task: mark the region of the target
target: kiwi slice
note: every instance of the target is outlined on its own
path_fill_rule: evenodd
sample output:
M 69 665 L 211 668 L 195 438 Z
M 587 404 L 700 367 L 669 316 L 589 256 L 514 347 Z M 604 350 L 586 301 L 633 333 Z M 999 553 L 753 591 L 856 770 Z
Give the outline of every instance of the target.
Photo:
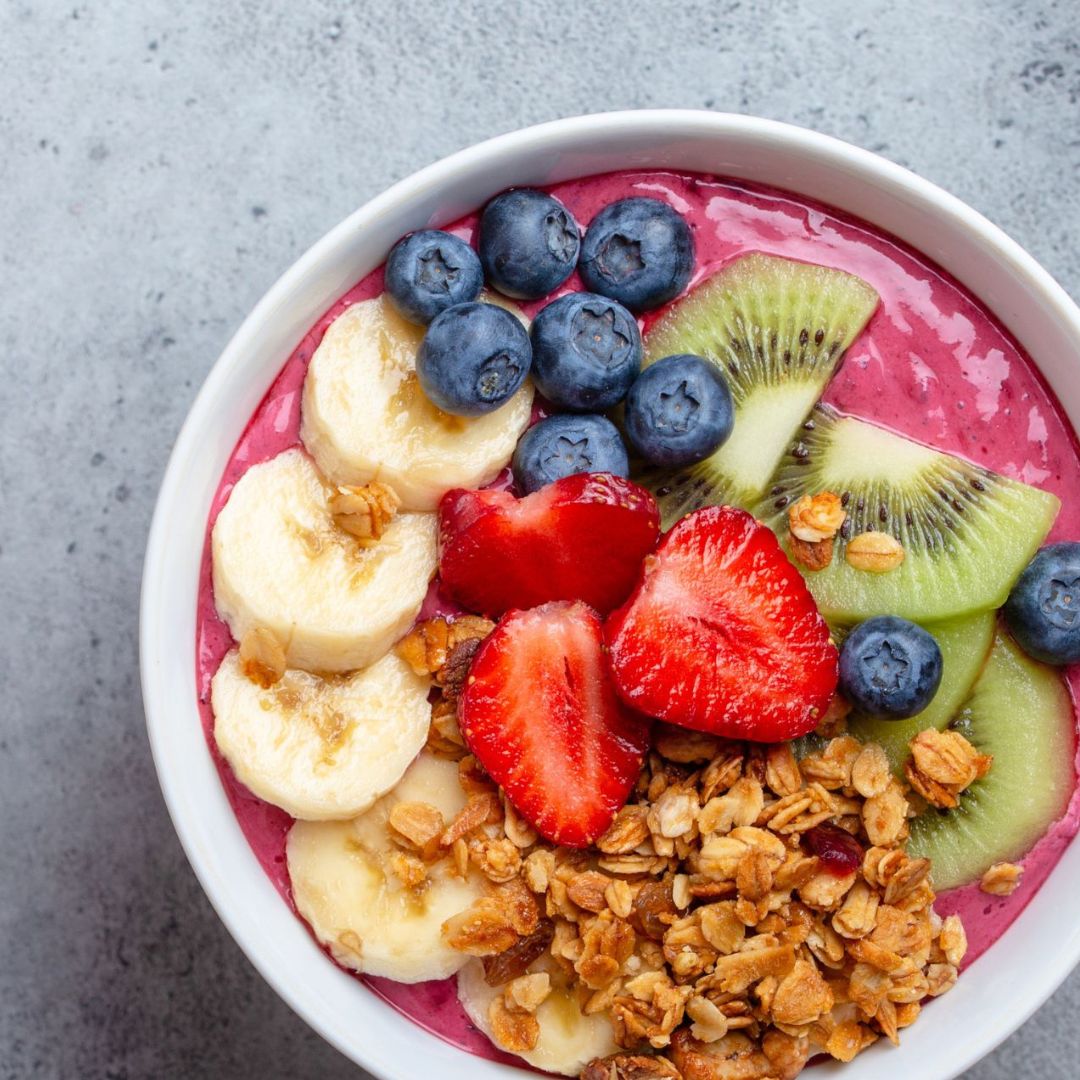
M 784 451 L 822 393 L 845 352 L 878 306 L 879 295 L 866 281 L 843 271 L 754 252 L 731 261 L 668 311 L 647 334 L 644 366 L 671 354 L 688 353 L 703 356 L 723 368 L 735 405 L 735 427 L 729 439 L 715 454 L 699 464 L 679 470 L 645 469 L 639 478 L 657 494 L 666 527 L 691 510 L 708 505 L 750 506 L 766 489 Z
M 941 649 L 943 664 L 941 683 L 929 705 L 919 713 L 905 720 L 885 720 L 856 713 L 848 717 L 848 732 L 864 742 L 875 742 L 883 747 L 895 772 L 899 775 L 910 754 L 908 743 L 921 731 L 929 728 L 944 729 L 964 704 L 985 664 L 994 639 L 996 616 L 994 612 L 980 612 L 946 622 L 925 624 L 925 629 L 933 635 Z
M 1060 505 L 1057 497 L 868 423 L 818 405 L 780 466 L 767 493 L 755 508 L 756 515 L 772 526 L 786 545 L 788 538 L 787 508 L 803 495 L 829 491 L 840 495 L 847 512 L 829 567 L 807 574 L 808 585 L 827 620 L 849 625 L 879 614 L 893 614 L 919 622 L 935 622 L 1003 605 L 1009 590 L 1050 529 Z M 881 574 L 852 567 L 844 557 L 848 539 L 865 531 L 889 532 L 904 548 L 902 564 Z
M 966 703 L 951 724 L 981 752 L 994 755 L 989 773 L 962 793 L 959 806 L 947 812 L 931 808 L 913 820 L 907 854 L 931 859 L 934 885 L 939 891 L 976 881 L 994 862 L 1019 860 L 1067 809 L 1075 782 L 1076 721 L 1067 688 L 1057 672 L 1028 658 L 1005 633 L 998 633 L 985 668 Z

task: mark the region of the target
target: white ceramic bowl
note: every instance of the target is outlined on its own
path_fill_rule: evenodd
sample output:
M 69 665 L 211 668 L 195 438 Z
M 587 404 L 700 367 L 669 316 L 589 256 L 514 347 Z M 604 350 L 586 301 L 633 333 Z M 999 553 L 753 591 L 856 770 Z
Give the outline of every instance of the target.
M 466 1055 L 404 1019 L 329 961 L 276 893 L 241 834 L 210 758 L 197 713 L 194 652 L 198 576 L 207 514 L 226 461 L 257 405 L 298 341 L 331 303 L 382 261 L 393 242 L 408 230 L 450 222 L 508 186 L 543 184 L 623 168 L 667 168 L 705 172 L 769 184 L 831 204 L 893 233 L 943 266 L 993 310 L 1034 358 L 1077 428 L 1080 423 L 1080 310 L 1033 259 L 985 218 L 934 185 L 867 151 L 794 126 L 742 116 L 692 111 L 642 111 L 605 114 L 557 121 L 502 136 L 446 158 L 397 184 L 343 221 L 293 265 L 256 306 L 216 363 L 188 416 L 165 474 L 149 539 L 141 604 L 142 685 L 151 743 L 163 792 L 182 844 L 214 907 L 254 965 L 295 1011 L 345 1055 L 385 1080 L 408 1080 L 423 1075 L 455 1080 L 518 1077 L 518 1071 Z M 878 1045 L 846 1067 L 826 1066 L 815 1075 L 841 1069 L 847 1080 L 945 1080 L 961 1072 L 1005 1038 L 1045 1000 L 1080 959 L 1080 921 L 1072 914 L 1080 887 L 1080 846 L 1073 844 L 1017 923 L 905 1034 L 900 1049 Z

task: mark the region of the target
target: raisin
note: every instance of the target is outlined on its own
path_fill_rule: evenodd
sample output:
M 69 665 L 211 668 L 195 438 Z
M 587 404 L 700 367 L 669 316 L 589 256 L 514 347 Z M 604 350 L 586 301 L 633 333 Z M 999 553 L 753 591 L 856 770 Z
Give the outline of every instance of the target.
M 483 958 L 484 975 L 486 983 L 493 987 L 500 986 L 526 973 L 530 965 L 548 950 L 554 935 L 554 923 L 544 919 L 533 933 L 520 939 L 508 949 L 496 955 Z
M 654 941 L 661 941 L 667 931 L 678 916 L 678 911 L 673 899 L 673 889 L 671 881 L 652 881 L 643 885 L 634 899 L 629 920 L 635 930 Z

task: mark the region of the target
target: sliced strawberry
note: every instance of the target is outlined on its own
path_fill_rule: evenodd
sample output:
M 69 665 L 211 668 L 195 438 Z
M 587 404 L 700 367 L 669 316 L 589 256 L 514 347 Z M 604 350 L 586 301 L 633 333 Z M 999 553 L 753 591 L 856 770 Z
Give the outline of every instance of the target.
M 605 614 L 624 601 L 634 586 L 641 559 L 654 548 L 659 531 L 659 514 L 653 495 L 624 478 L 603 473 L 569 475 L 519 500 L 506 491 L 449 491 L 440 503 L 440 573 L 445 589 L 462 608 L 494 617 L 514 608 L 528 609 L 553 600 L 581 600 Z
M 602 623 L 597 613 L 582 603 L 555 602 L 527 611 L 514 611 L 505 616 L 476 653 L 459 707 L 459 722 L 468 747 L 495 781 L 500 784 L 515 807 L 548 841 L 573 847 L 589 846 L 603 833 L 627 799 L 639 775 L 649 740 L 649 722 L 621 702 L 612 686 L 602 644 Z
M 605 631 L 614 678 L 622 698 L 638 710 L 679 725 L 727 737 L 767 742 L 796 738 L 813 730 L 836 688 L 838 656 L 827 626 L 801 576 L 783 553 L 773 532 L 740 509 L 712 506 L 688 515 L 667 534 L 652 557 L 646 560 L 640 584 L 631 599 L 609 618 Z

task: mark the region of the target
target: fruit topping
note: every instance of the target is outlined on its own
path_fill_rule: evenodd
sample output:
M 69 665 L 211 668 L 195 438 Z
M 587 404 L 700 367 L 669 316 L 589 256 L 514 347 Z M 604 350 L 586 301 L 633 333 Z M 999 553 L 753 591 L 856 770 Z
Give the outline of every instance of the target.
M 256 796 L 303 820 L 347 819 L 361 813 L 395 785 L 424 744 L 430 723 L 429 680 L 410 671 L 402 660 L 390 653 L 363 670 L 342 676 L 317 676 L 300 670 L 287 670 L 268 688 L 251 679 L 242 655 L 235 650 L 226 654 L 212 680 L 211 697 L 215 718 L 214 737 L 219 750 L 238 778 Z
M 546 1070 L 596 1080 L 724 1080 L 795 1077 L 813 1049 L 847 1061 L 881 1035 L 894 1039 L 917 1016 L 922 999 L 951 989 L 968 943 L 959 917 L 934 918 L 935 893 L 928 860 L 907 855 L 909 803 L 879 750 L 845 736 L 826 744 L 820 754 L 795 762 L 787 742 L 760 749 L 665 725 L 659 732 L 629 801 L 589 852 L 567 851 L 534 837 L 514 877 L 447 924 L 453 946 L 486 959 L 461 969 L 457 990 L 469 1018 L 499 1046 Z M 649 1048 L 650 1058 L 597 1049 L 583 1073 L 581 1050 L 590 1017 L 629 1054 Z M 497 893 L 512 888 L 534 902 L 532 918 L 509 933 L 509 905 Z M 548 948 L 522 972 L 520 958 L 532 958 L 541 909 L 554 923 Z M 538 1023 L 527 1031 L 505 1021 L 508 1016 L 534 1015 Z M 479 835 L 497 844 L 497 821 L 468 841 L 471 856 Z M 550 996 L 531 1014 L 530 1006 L 549 989 L 540 976 L 550 973 Z M 894 1011 L 884 1003 L 890 994 L 907 999 Z M 752 1011 L 756 1026 L 730 1029 Z M 803 1032 L 812 1025 L 824 1034 L 813 1044 Z M 561 991 L 567 995 L 554 1014 L 549 1004 Z
M 336 521 L 331 502 L 333 493 L 303 450 L 291 449 L 249 468 L 234 486 L 212 529 L 211 539 L 215 607 L 236 641 L 244 642 L 254 628 L 271 635 L 282 648 L 286 666 L 316 672 L 351 672 L 374 663 L 409 629 L 418 614 L 437 565 L 437 521 L 434 513 L 400 513 L 393 517 L 378 540 L 359 540 Z
M 505 490 L 457 491 L 446 494 L 440 508 L 440 572 L 444 589 L 465 609 L 495 616 L 514 608 L 531 608 L 552 600 L 582 600 L 606 614 L 627 598 L 636 581 L 642 559 L 655 548 L 659 527 L 659 516 L 653 496 L 628 480 L 608 474 L 577 474 L 557 481 L 519 500 Z
M 545 1075 L 555 1074 L 578 1077 L 592 1059 L 614 1053 L 618 1047 L 608 1009 L 585 1009 L 586 998 L 581 994 L 572 969 L 567 973 L 565 962 L 546 955 L 533 964 L 531 973 L 521 979 L 531 982 L 543 976 L 547 993 L 541 1003 L 529 1012 L 522 1007 L 520 993 L 514 984 L 496 987 L 487 982 L 485 967 L 479 959 L 469 963 L 458 973 L 457 988 L 460 1002 L 471 1022 L 501 1049 L 515 1054 Z
M 836 825 L 827 822 L 809 829 L 805 834 L 805 842 L 808 849 L 820 858 L 823 867 L 838 877 L 853 873 L 860 867 L 863 857 L 863 847 L 851 833 Z
M 623 399 L 640 370 L 643 352 L 642 341 L 636 320 L 623 306 L 608 298 L 592 293 L 569 293 L 549 304 L 536 315 L 531 328 L 534 379 L 542 394 L 556 406 L 576 412 L 598 412 L 611 408 Z
M 531 965 L 548 950 L 554 935 L 554 925 L 549 919 L 543 919 L 535 931 L 518 939 L 516 943 L 501 953 L 484 957 L 482 961 L 484 980 L 490 987 L 499 987 L 525 974 Z
M 857 710 L 850 714 L 847 721 L 847 730 L 861 741 L 880 745 L 886 754 L 892 769 L 899 775 L 910 754 L 908 743 L 923 730 L 943 730 L 967 700 L 974 684 L 985 665 L 994 637 L 996 618 L 995 612 L 983 612 L 944 622 L 926 624 L 924 628 L 937 642 L 942 658 L 942 674 L 938 689 L 925 708 L 908 719 L 877 718 Z
M 911 441 L 875 425 L 819 406 L 783 462 L 757 509 L 758 515 L 787 537 L 789 507 L 806 495 L 828 490 L 839 494 L 847 517 L 835 539 L 837 553 L 828 566 L 809 575 L 808 584 L 825 617 L 846 625 L 886 612 L 919 622 L 941 620 L 1001 606 L 1017 577 L 1050 528 L 1060 504 L 1055 495 L 1006 478 L 964 460 Z
M 519 811 L 548 840 L 571 847 L 587 847 L 604 832 L 633 789 L 647 749 L 650 724 L 620 701 L 611 682 L 602 645 L 602 625 L 598 614 L 582 603 L 555 602 L 527 611 L 513 611 L 502 620 L 477 653 L 459 707 L 461 730 L 471 751 Z
M 651 366 L 637 378 L 630 390 L 626 403 L 625 426 L 629 441 L 639 455 L 652 464 L 669 467 L 690 465 L 709 457 L 731 436 L 734 420 L 732 399 L 725 380 L 717 367 L 700 357 L 685 354 L 666 357 Z
M 247 679 L 265 689 L 269 688 L 281 680 L 286 671 L 286 657 L 284 647 L 274 634 L 262 627 L 255 626 L 244 635 L 239 645 L 238 658 L 240 671 Z
M 531 368 L 531 346 L 527 332 L 517 318 L 503 308 L 488 303 L 467 303 L 448 309 L 431 322 L 417 353 L 416 370 L 423 391 L 436 407 L 452 415 L 473 417 L 492 412 L 509 399 L 523 384 Z
M 912 821 L 909 854 L 932 859 L 935 888 L 942 890 L 977 881 L 995 863 L 1020 859 L 1066 810 L 1075 782 L 1073 767 L 1076 745 L 1075 718 L 1068 690 L 1056 671 L 1031 660 L 1003 633 L 996 640 L 985 667 L 968 700 L 951 725 L 981 755 L 993 756 L 992 768 L 962 791 L 957 808 L 943 811 L 932 807 Z
M 1049 664 L 1060 665 L 1080 662 L 1080 542 L 1063 542 L 1047 546 L 1038 552 L 1021 574 L 1004 607 L 1005 621 L 1015 640 L 1030 656 Z
M 393 488 L 405 510 L 434 510 L 445 491 L 457 487 L 481 487 L 493 481 L 508 463 L 519 438 L 530 422 L 533 398 L 532 382 L 526 381 L 512 398 L 494 412 L 471 419 L 450 415 L 434 405 L 419 386 L 415 358 L 425 331 L 402 317 L 385 295 L 352 305 L 330 324 L 308 367 L 303 392 L 301 439 L 322 473 L 332 484 L 355 486 L 377 481 Z
M 611 297 L 635 312 L 656 308 L 677 296 L 688 284 L 694 265 L 694 246 L 692 234 L 685 220 L 666 203 L 652 198 L 634 197 L 612 203 L 599 212 L 589 224 L 582 246 L 579 269 L 582 280 L 590 290 Z
M 936 639 L 923 628 L 907 620 L 891 616 L 877 616 L 860 624 L 844 640 L 840 653 L 839 669 L 840 689 L 846 698 L 866 715 L 882 718 L 906 719 L 925 709 L 935 695 L 942 678 L 942 655 Z
M 478 244 L 481 263 L 491 285 L 508 297 L 523 299 L 539 299 L 561 285 L 573 272 L 580 250 L 580 233 L 572 216 L 563 204 L 548 194 L 534 189 L 518 189 L 505 192 L 487 204 L 480 219 Z
M 640 584 L 628 602 L 611 616 L 605 629 L 616 683 L 623 698 L 642 712 L 676 724 L 734 738 L 771 742 L 796 738 L 814 729 L 837 685 L 837 651 L 801 576 L 783 554 L 774 534 L 744 511 L 728 507 L 713 507 L 688 515 L 669 532 L 645 566 Z
M 670 354 L 687 353 L 706 357 L 723 371 L 734 401 L 736 423 L 732 437 L 712 456 L 695 466 L 673 471 L 649 471 L 648 485 L 658 493 L 666 526 L 688 511 L 706 505 L 733 504 L 749 508 L 764 493 L 783 454 L 825 388 L 845 352 L 877 308 L 878 294 L 866 281 L 842 271 L 757 253 L 734 259 L 664 314 L 646 337 L 646 366 Z
M 478 255 L 464 240 L 443 231 L 429 229 L 412 233 L 400 240 L 391 251 L 385 266 L 385 289 L 398 311 L 413 323 L 427 324 L 437 315 L 454 305 L 475 301 L 483 288 L 483 273 Z
M 477 872 L 459 873 L 451 854 L 451 846 L 441 844 L 437 834 L 422 852 L 394 824 L 401 825 L 411 837 L 431 835 L 424 827 L 429 817 L 436 828 L 456 818 L 466 807 L 466 797 L 459 783 L 457 765 L 423 752 L 414 760 L 398 784 L 365 813 L 353 820 L 294 823 L 287 837 L 286 854 L 293 901 L 318 941 L 346 968 L 408 984 L 449 977 L 469 959 L 445 941 L 443 923 L 465 911 L 484 894 L 484 880 Z
M 564 415 L 551 416 L 537 423 L 522 436 L 513 455 L 512 466 L 515 483 L 527 494 L 559 479 L 580 473 L 603 472 L 625 477 L 629 475 L 629 463 L 626 449 L 618 430 L 610 421 L 599 415 Z

